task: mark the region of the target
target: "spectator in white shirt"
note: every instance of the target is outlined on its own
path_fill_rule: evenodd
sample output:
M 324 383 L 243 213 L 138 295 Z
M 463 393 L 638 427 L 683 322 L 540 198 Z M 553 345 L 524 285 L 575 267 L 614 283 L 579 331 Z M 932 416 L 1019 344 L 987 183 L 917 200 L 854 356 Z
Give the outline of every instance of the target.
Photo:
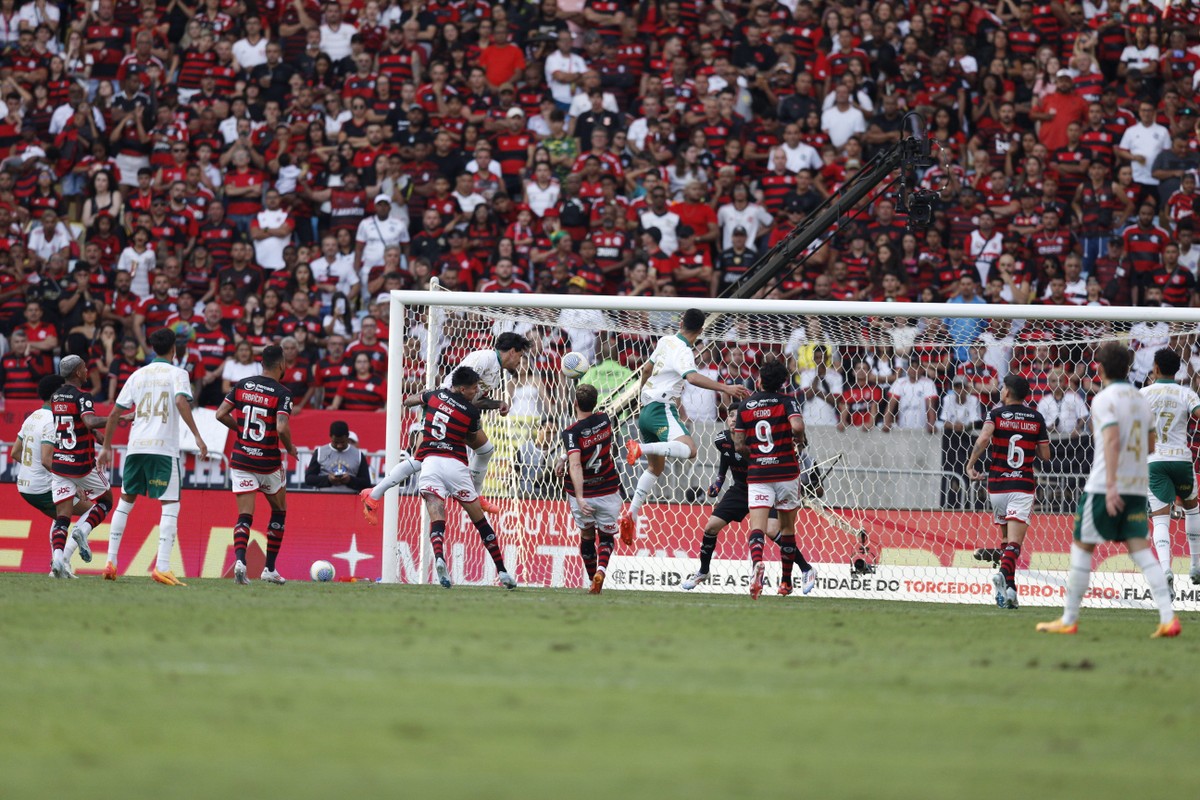
M 841 150 L 852 136 L 866 133 L 866 121 L 862 112 L 850 104 L 850 89 L 842 83 L 835 88 L 833 105 L 821 114 L 821 129 L 826 132 L 835 148 Z
M 939 417 L 944 433 L 960 433 L 972 431 L 976 424 L 983 420 L 982 407 L 977 395 L 969 392 L 969 387 L 965 378 L 957 375 L 952 381 L 952 390 L 943 397 Z
M 58 220 L 58 216 L 55 210 L 48 208 L 42 213 L 41 226 L 33 229 L 29 236 L 27 242 L 27 250 L 40 262 L 46 262 L 52 255 L 59 254 L 69 257 L 69 250 L 72 239 L 68 228 Z
M 408 229 L 403 223 L 390 217 L 392 204 L 390 196 L 381 194 L 374 199 L 375 213 L 362 219 L 357 229 L 355 240 L 354 270 L 361 273 L 364 269 L 369 270 L 384 263 L 384 255 L 387 249 L 394 246 L 400 247 L 402 252 L 409 241 Z
M 559 32 L 557 49 L 546 57 L 544 70 L 548 85 L 557 107 L 565 112 L 569 109 L 582 76 L 587 70 L 587 64 L 582 57 L 572 52 L 573 42 L 572 34 L 565 27 Z
M 881 430 L 886 433 L 894 427 L 905 430 L 924 430 L 929 433 L 934 433 L 936 419 L 935 408 L 938 397 L 936 387 L 932 380 L 920 372 L 919 365 L 912 359 L 907 366 L 905 374 L 893 383 L 888 395 L 888 403 Z
M 787 168 L 789 172 L 796 173 L 804 168 L 817 173 L 825 166 L 818 151 L 814 148 L 801 140 L 802 132 L 798 124 L 792 123 L 785 127 L 783 136 L 784 142 L 781 147 L 787 159 Z
M 335 63 L 351 55 L 351 38 L 358 33 L 356 26 L 344 22 L 342 7 L 335 2 L 325 4 L 324 21 L 319 27 L 320 41 L 320 50 L 330 57 Z
M 266 55 L 267 37 L 263 35 L 261 19 L 252 13 L 245 18 L 245 36 L 233 44 L 232 51 L 236 62 L 245 70 L 250 70 L 257 66 L 266 63 L 267 59 Z
M 800 375 L 798 396 L 804 401 L 803 410 L 806 424 L 820 426 L 837 426 L 839 419 L 837 403 L 844 390 L 844 383 L 839 371 L 829 369 L 826 356 L 826 349 L 822 346 L 813 349 L 814 368 L 803 370 Z
M 1139 123 L 1131 126 L 1124 131 L 1116 149 L 1117 158 L 1130 162 L 1134 181 L 1141 186 L 1157 186 L 1160 182 L 1152 176 L 1152 167 L 1159 154 L 1171 147 L 1171 138 L 1167 128 L 1157 123 L 1157 110 L 1153 103 L 1143 100 L 1139 106 Z
M 1084 431 L 1089 415 L 1087 405 L 1079 394 L 1071 388 L 1067 377 L 1061 368 L 1056 368 L 1047 375 L 1047 382 L 1050 390 L 1037 404 L 1037 411 L 1042 414 L 1048 432 L 1078 436 Z
M 250 235 L 254 243 L 256 264 L 264 270 L 273 271 L 285 268 L 283 253 L 284 247 L 290 243 L 294 224 L 287 211 L 281 208 L 281 198 L 278 191 L 273 188 L 267 190 L 264 199 L 265 208 L 257 214 L 251 222 Z

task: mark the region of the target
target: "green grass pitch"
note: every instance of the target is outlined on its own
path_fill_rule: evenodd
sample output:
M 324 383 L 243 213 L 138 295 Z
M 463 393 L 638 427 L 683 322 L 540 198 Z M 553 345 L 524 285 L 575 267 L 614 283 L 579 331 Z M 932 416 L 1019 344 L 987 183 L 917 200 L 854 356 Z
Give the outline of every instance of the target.
M 1185 615 L 1181 639 L 1152 642 L 1153 613 L 1085 610 L 1078 637 L 1035 635 L 1032 625 L 1057 611 L 792 598 L 610 592 L 599 597 L 566 591 L 291 583 L 284 587 L 195 580 L 188 589 L 161 588 L 146 579 L 53 581 L 43 576 L 4 575 L 0 581 L 0 795 L 6 798 L 204 797 L 596 798 L 1133 798 L 1196 795 L 1200 771 L 1196 754 L 1200 660 L 1200 615 Z

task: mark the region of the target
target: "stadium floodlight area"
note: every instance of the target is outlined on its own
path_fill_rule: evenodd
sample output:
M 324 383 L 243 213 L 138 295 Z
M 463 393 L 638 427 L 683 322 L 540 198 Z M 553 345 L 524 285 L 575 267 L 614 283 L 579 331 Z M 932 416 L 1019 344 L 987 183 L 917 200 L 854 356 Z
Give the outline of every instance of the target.
M 584 576 L 561 473 L 561 431 L 573 418 L 573 381 L 560 372 L 557 359 L 568 351 L 583 352 L 594 367 L 582 380 L 598 385 L 601 408 L 614 416 L 619 441 L 637 436 L 637 369 L 689 307 L 708 312 L 704 335 L 697 345 L 697 364 L 719 381 L 745 380 L 763 359 L 782 358 L 792 370 L 797 394 L 803 397 L 810 455 L 821 471 L 822 496 L 808 496 L 798 518 L 796 540 L 821 577 L 811 597 L 844 597 L 977 603 L 992 603 L 993 552 L 1002 545 L 982 483 L 969 481 L 963 467 L 982 418 L 998 400 L 996 381 L 1011 373 L 1024 374 L 1052 412 L 1051 460 L 1038 466 L 1038 491 L 1017 574 L 1022 604 L 1058 606 L 1064 595 L 1074 512 L 1093 457 L 1088 401 L 1100 387 L 1091 355 L 1106 340 L 1124 341 L 1134 351 L 1133 380 L 1145 380 L 1157 348 L 1172 346 L 1183 356 L 1182 381 L 1200 372 L 1200 359 L 1190 355 L 1200 327 L 1200 309 L 839 302 L 459 293 L 435 290 L 391 292 L 387 462 L 414 446 L 420 411 L 402 409 L 402 394 L 435 386 L 471 351 L 490 348 L 495 336 L 512 330 L 534 343 L 521 374 L 507 376 L 503 394 L 511 413 L 484 412 L 482 426 L 496 446 L 483 492 L 502 509 L 492 517 L 510 567 L 524 586 L 584 587 Z M 642 516 L 633 546 L 618 544 L 604 588 L 674 591 L 696 567 L 701 535 L 716 501 L 707 495 L 720 461 L 712 440 L 724 427 L 724 408 L 715 394 L 691 389 L 682 400 L 699 450 L 696 459 L 670 462 Z M 432 557 L 415 479 L 385 496 L 383 581 L 427 584 L 432 578 Z M 1150 592 L 1122 546 L 1101 545 L 1086 606 L 1151 608 Z M 449 502 L 445 546 L 453 579 L 460 584 L 494 584 L 493 565 L 464 513 Z M 745 521 L 724 528 L 713 561 L 711 581 L 696 592 L 746 593 L 751 575 Z M 1181 518 L 1171 522 L 1177 608 L 1200 610 L 1200 589 L 1188 581 L 1190 560 Z M 623 447 L 615 452 L 625 494 L 629 497 L 643 465 L 626 466 Z M 769 587 L 779 578 L 778 550 L 767 541 Z M 965 391 L 956 390 L 954 376 L 964 377 Z

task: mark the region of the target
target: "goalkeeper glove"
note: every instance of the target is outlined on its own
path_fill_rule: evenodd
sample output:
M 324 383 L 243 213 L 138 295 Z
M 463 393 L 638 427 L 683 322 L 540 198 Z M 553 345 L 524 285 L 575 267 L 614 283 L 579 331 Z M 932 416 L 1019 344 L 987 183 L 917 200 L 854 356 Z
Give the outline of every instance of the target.
M 718 479 L 711 484 L 708 488 L 707 493 L 710 498 L 715 498 L 719 493 L 723 485 L 723 479 Z

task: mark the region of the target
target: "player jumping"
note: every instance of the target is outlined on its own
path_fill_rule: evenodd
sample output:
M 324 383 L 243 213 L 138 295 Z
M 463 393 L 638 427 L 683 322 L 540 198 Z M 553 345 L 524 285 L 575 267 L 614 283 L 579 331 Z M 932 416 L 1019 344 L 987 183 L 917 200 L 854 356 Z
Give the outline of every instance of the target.
M 1200 584 L 1200 510 L 1195 473 L 1188 441 L 1188 418 L 1200 418 L 1200 396 L 1194 391 L 1175 382 L 1174 377 L 1179 370 L 1181 359 L 1175 351 L 1163 347 L 1155 353 L 1153 366 L 1149 374 L 1150 384 L 1140 390 L 1150 405 L 1156 437 L 1156 445 L 1148 460 L 1149 503 L 1154 545 L 1172 595 L 1174 591 L 1174 577 L 1171 570 L 1170 505 L 1178 498 L 1184 511 L 1185 529 L 1191 556 L 1190 578 L 1193 584 Z
M 746 477 L 748 460 L 734 448 L 732 433 L 738 410 L 732 407 L 727 414 L 726 429 L 717 434 L 713 442 L 719 453 L 719 462 L 717 478 L 709 487 L 707 493 L 709 497 L 716 497 L 721 491 L 727 473 L 732 475 L 732 482 L 720 501 L 713 510 L 704 527 L 699 558 L 699 569 L 682 582 L 682 589 L 690 591 L 709 580 L 711 560 L 716 547 L 719 534 L 728 524 L 744 520 L 749 513 Z M 767 535 L 774 540 L 778 538 L 779 524 L 776 510 L 771 509 L 768 522 Z
M 76 524 L 69 536 L 77 543 L 82 561 L 90 562 L 92 557 L 88 537 L 93 528 L 102 522 L 112 506 L 112 493 L 107 475 L 97 467 L 94 430 L 104 426 L 105 419 L 95 414 L 92 398 L 80 389 L 88 379 L 88 369 L 85 361 L 77 355 L 68 355 L 61 360 L 58 373 L 65 379 L 63 384 L 50 398 L 50 408 L 55 424 L 55 443 L 50 469 L 52 476 L 52 496 L 55 506 L 55 518 L 51 531 L 52 549 L 52 575 L 64 579 L 70 570 L 64 555 L 71 514 L 75 506 L 76 495 L 80 495 L 94 504 L 83 521 Z
M 135 408 L 123 470 L 121 496 L 114 512 L 110 530 L 107 562 L 103 572 L 105 580 L 116 580 L 119 547 L 128 518 L 138 495 L 160 500 L 159 547 L 152 577 L 156 582 L 171 586 L 186 586 L 170 570 L 170 558 L 177 535 L 182 468 L 179 423 L 181 419 L 192 433 L 199 447 L 199 459 L 207 459 L 208 452 L 191 413 L 192 388 L 187 372 L 171 363 L 176 343 L 175 331 L 161 327 L 147 338 L 157 357 L 150 364 L 135 371 L 126 381 L 107 420 L 105 439 L 98 461 L 101 469 L 107 469 L 112 461 L 111 441 L 122 415 Z
M 1117 342 L 1107 342 L 1097 350 L 1096 359 L 1103 388 L 1094 398 L 1091 406 L 1095 444 L 1092 467 L 1077 508 L 1064 611 L 1061 619 L 1037 624 L 1036 629 L 1042 633 L 1077 634 L 1079 610 L 1090 581 L 1093 550 L 1102 541 L 1123 542 L 1131 558 L 1144 574 L 1161 619 L 1151 638 L 1179 636 L 1181 626 L 1172 609 L 1172 600 L 1163 571 L 1146 541 L 1147 529 L 1148 453 L 1154 449 L 1156 436 L 1149 402 L 1126 380 L 1132 355 L 1126 346 Z
M 460 367 L 451 374 L 451 386 L 404 398 L 404 406 L 424 406 L 423 437 L 415 459 L 421 464 L 418 487 L 431 519 L 430 536 L 439 583 L 445 588 L 452 587 L 443 548 L 446 521 L 445 503 L 450 497 L 458 501 L 476 528 L 496 567 L 499 582 L 507 589 L 515 589 L 518 583 L 506 570 L 497 536 L 483 512 L 473 478 L 468 467 L 467 447 L 480 437 L 480 410 L 474 401 L 480 389 L 480 375 L 471 367 Z
M 53 521 L 57 516 L 51 490 L 52 476 L 47 466 L 52 458 L 55 435 L 54 417 L 50 410 L 49 399 L 65 382 L 59 374 L 42 377 L 38 385 L 38 394 L 43 402 L 42 407 L 30 413 L 23 422 L 10 455 L 18 465 L 17 484 L 19 493 L 25 502 Z M 63 555 L 66 578 L 77 578 L 70 566 L 70 561 L 78 546 L 74 538 L 69 538 L 64 546 Z M 73 516 L 83 516 L 92 506 L 76 498 L 72 511 Z
M 798 401 L 794 397 L 779 393 L 790 378 L 787 367 L 773 360 L 760 368 L 759 390 L 739 404 L 733 433 L 735 448 L 748 460 L 747 479 L 751 531 L 749 538 L 753 575 L 750 587 L 751 597 L 757 599 L 762 590 L 765 567 L 762 558 L 769 512 L 773 507 L 778 512 L 780 531 L 777 541 L 781 550 L 782 573 L 779 594 L 791 594 L 793 565 L 798 564 L 802 571 L 802 592 L 808 594 L 816 584 L 816 569 L 807 562 L 797 546 L 794 533 L 796 510 L 800 505 L 799 488 L 800 471 L 797 451 L 806 445 L 805 426 Z
M 280 450 L 282 446 L 294 459 L 298 455 L 291 438 L 290 421 L 293 399 L 290 391 L 280 383 L 283 371 L 283 351 L 279 345 L 269 345 L 263 349 L 261 357 L 262 374 L 239 381 L 225 397 L 216 413 L 216 419 L 237 434 L 231 460 L 231 481 L 237 504 L 238 516 L 234 531 L 235 560 L 234 575 L 236 584 L 248 585 L 246 555 L 255 504 L 255 492 L 266 495 L 271 512 L 268 528 L 266 562 L 259 579 L 280 586 L 286 582 L 275 567 L 284 535 L 286 518 L 286 477 Z
M 590 384 L 579 384 L 575 391 L 576 422 L 563 431 L 562 439 L 567 458 L 567 473 L 566 486 L 570 508 L 580 532 L 580 552 L 590 583 L 589 593 L 599 594 L 602 590 L 617 531 L 617 521 L 622 505 L 619 480 L 612 457 L 613 427 L 609 415 L 594 411 L 598 400 L 598 390 Z
M 702 333 L 706 315 L 698 309 L 688 309 L 683 315 L 678 333 L 661 339 L 647 363 L 641 369 L 641 409 L 638 425 L 642 441 L 628 439 L 626 461 L 633 467 L 642 455 L 646 455 L 647 467 L 639 478 L 628 510 L 621 513 L 619 524 L 621 538 L 626 543 L 632 543 L 640 508 L 645 503 L 665 468 L 667 458 L 694 459 L 697 452 L 696 444 L 680 419 L 677 407 L 685 382 L 706 389 L 722 393 L 739 400 L 749 395 L 748 389 L 715 381 L 698 373 L 694 356 L 694 346 Z
M 484 410 L 496 409 L 503 416 L 509 412 L 508 404 L 496 398 L 502 387 L 504 371 L 514 374 L 519 367 L 524 354 L 531 346 L 529 340 L 519 334 L 507 332 L 496 337 L 494 349 L 474 351 L 465 357 L 458 367 L 471 367 L 479 377 L 479 393 L 474 402 L 475 407 Z M 378 504 L 388 490 L 403 483 L 422 469 L 420 459 L 405 456 L 373 487 L 360 492 L 364 517 L 372 524 L 376 524 Z M 494 446 L 481 429 L 474 447 L 468 447 L 468 467 L 477 495 L 482 491 L 488 465 L 494 452 Z M 488 513 L 499 513 L 499 508 L 485 498 L 479 497 L 481 508 Z M 442 385 L 442 389 L 452 389 L 451 380 L 457 368 L 447 375 Z
M 1000 529 L 1004 541 L 999 570 L 993 577 L 996 605 L 1001 608 L 1017 609 L 1019 602 L 1015 579 L 1016 566 L 1028 527 L 1036 488 L 1034 473 L 1034 456 L 1046 463 L 1050 456 L 1048 435 L 1043 416 L 1025 403 L 1030 391 L 1028 381 L 1023 377 L 1011 374 L 1005 377 L 1000 393 L 1000 405 L 990 411 L 966 464 L 965 473 L 974 481 L 982 480 L 985 475 L 975 467 L 984 452 L 990 445 L 990 463 L 987 475 L 987 489 L 994 513 L 994 522 Z

